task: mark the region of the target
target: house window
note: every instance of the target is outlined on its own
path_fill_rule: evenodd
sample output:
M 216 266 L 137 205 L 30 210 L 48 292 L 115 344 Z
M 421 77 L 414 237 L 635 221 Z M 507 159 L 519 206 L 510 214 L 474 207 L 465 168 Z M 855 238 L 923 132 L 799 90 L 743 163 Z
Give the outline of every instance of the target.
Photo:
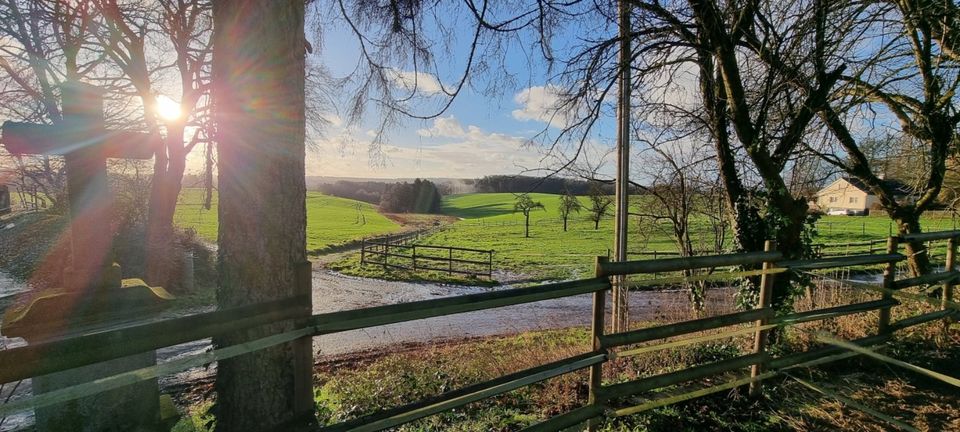
M 834 203 L 838 201 L 838 198 L 834 196 L 829 197 L 829 203 Z
M 849 201 L 850 204 L 854 204 L 858 202 L 858 198 L 856 197 L 851 197 L 850 196 Z

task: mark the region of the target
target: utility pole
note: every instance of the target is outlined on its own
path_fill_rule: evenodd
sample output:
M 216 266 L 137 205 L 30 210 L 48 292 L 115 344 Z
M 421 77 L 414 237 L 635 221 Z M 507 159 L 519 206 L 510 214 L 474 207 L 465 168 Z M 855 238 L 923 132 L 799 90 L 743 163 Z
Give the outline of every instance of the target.
M 619 30 L 620 40 L 619 71 L 619 95 L 617 115 L 617 155 L 615 229 L 614 261 L 627 261 L 627 236 L 629 205 L 629 184 L 630 124 L 631 82 L 630 60 L 631 54 L 629 6 L 626 0 L 619 0 Z M 613 282 L 611 327 L 615 333 L 627 330 L 629 313 L 628 304 L 628 294 L 624 276 L 617 276 Z

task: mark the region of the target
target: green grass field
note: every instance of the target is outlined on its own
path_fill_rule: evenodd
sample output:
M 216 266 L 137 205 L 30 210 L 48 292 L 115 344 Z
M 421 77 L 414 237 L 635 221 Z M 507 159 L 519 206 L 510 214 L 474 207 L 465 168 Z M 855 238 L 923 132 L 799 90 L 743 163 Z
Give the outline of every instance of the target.
M 523 215 L 513 212 L 515 195 L 507 193 L 452 195 L 444 198 L 442 212 L 462 219 L 448 228 L 425 239 L 419 243 L 494 250 L 494 268 L 540 278 L 561 279 L 588 276 L 596 255 L 606 255 L 613 246 L 613 216 L 601 221 L 599 229 L 594 230 L 593 222 L 586 219 L 589 212 L 585 209 L 572 217 L 567 233 L 563 231 L 559 213 L 559 195 L 531 194 L 532 198 L 545 206 L 545 210 L 535 210 L 531 216 L 531 238 L 524 238 Z M 824 216 L 818 223 L 817 243 L 840 243 L 885 238 L 893 226 L 885 215 L 864 217 L 840 216 Z M 631 251 L 677 251 L 666 226 L 653 227 L 646 225 L 642 232 L 636 221 L 631 221 L 629 245 Z M 381 275 L 382 270 L 370 267 L 360 270 L 355 256 L 336 264 L 337 268 L 348 273 L 378 277 L 397 278 L 414 277 L 389 271 Z M 948 217 L 926 217 L 923 221 L 924 231 L 954 229 L 954 221 Z M 694 220 L 693 225 L 695 248 L 707 248 L 707 235 L 696 235 L 707 230 L 706 222 Z M 584 206 L 590 205 L 587 197 L 580 197 Z
M 329 196 L 314 192 L 307 192 L 307 251 L 320 251 L 366 237 L 400 231 L 400 225 L 377 212 L 376 206 L 352 200 Z M 178 226 L 195 229 L 200 236 L 209 241 L 217 241 L 217 197 L 215 193 L 211 210 L 206 210 L 201 205 L 204 192 L 200 189 L 185 189 L 181 194 L 174 221 Z M 365 221 L 361 223 L 360 216 L 361 212 Z M 357 207 L 358 203 L 360 207 L 359 213 Z

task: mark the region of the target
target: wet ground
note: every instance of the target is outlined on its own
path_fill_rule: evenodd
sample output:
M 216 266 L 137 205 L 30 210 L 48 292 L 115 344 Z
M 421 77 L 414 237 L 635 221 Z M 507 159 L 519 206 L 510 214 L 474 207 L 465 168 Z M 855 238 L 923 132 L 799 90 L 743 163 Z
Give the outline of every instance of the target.
M 398 345 L 447 341 L 465 338 L 509 334 L 527 331 L 588 325 L 591 313 L 591 295 L 582 295 L 573 297 L 415 321 L 314 337 L 314 349 L 318 356 L 338 355 Z M 493 288 L 387 281 L 346 276 L 323 269 L 316 269 L 313 274 L 314 313 L 321 313 L 477 293 L 510 288 L 506 286 Z M 631 293 L 629 300 L 632 320 L 659 320 L 672 321 L 688 319 L 689 302 L 684 291 L 649 291 Z M 196 380 L 210 377 L 215 371 L 215 366 L 203 369 L 196 369 L 161 378 L 161 386 L 167 391 L 175 391 L 186 387 Z M 158 350 L 158 358 L 163 362 L 195 354 L 212 348 L 208 339 Z M 715 289 L 708 293 L 708 303 L 717 309 L 711 313 L 724 313 L 731 307 L 731 290 Z M 4 431 L 25 427 L 32 422 L 32 415 L 25 414 L 10 418 L 0 427 Z M 24 290 L 23 285 L 0 275 L 0 293 L 14 293 Z M 27 380 L 17 390 L 13 400 L 30 395 L 30 384 Z M 24 342 L 0 337 L 0 343 L 18 345 Z M 0 391 L 0 401 L 10 392 L 9 388 Z
M 0 313 L 13 301 L 15 295 L 26 290 L 26 285 L 16 280 L 4 272 L 0 272 Z
M 414 343 L 506 334 L 535 330 L 587 326 L 590 322 L 592 297 L 588 294 L 578 296 L 396 324 L 317 337 L 314 346 L 319 355 L 339 354 L 404 343 Z M 385 281 L 351 277 L 324 270 L 316 270 L 314 274 L 314 312 L 319 313 L 485 292 L 509 287 L 491 288 Z M 632 320 L 665 320 L 686 319 L 682 316 L 690 308 L 686 293 L 682 291 L 632 291 L 629 300 Z M 730 306 L 730 290 L 715 289 L 709 292 L 709 303 L 727 310 Z

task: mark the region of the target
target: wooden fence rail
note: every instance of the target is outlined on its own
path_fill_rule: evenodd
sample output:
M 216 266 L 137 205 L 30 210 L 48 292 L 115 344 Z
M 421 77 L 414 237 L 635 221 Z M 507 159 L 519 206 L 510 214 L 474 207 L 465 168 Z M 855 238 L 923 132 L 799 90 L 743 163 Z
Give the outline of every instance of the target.
M 612 263 L 598 256 L 595 278 L 590 279 L 314 315 L 289 332 L 276 335 L 163 364 L 40 395 L 0 407 L 0 415 L 74 397 L 83 397 L 121 385 L 243 354 L 299 338 L 592 293 L 592 351 L 452 391 L 328 427 L 324 431 L 376 431 L 397 426 L 565 374 L 590 368 L 588 404 L 527 428 L 532 431 L 556 431 L 604 417 L 627 415 L 744 385 L 760 391 L 762 382 L 796 367 L 808 367 L 859 355 L 838 345 L 775 357 L 765 350 L 764 332 L 776 328 L 876 310 L 887 311 L 900 304 L 898 295 L 904 288 L 935 283 L 951 288 L 956 278 L 951 258 L 943 275 L 896 280 L 896 266 L 888 265 L 905 259 L 893 249 L 882 255 L 862 255 L 787 262 L 774 250 L 747 253 Z M 883 299 L 776 316 L 763 294 L 758 309 L 612 334 L 604 333 L 605 293 L 611 286 L 609 276 L 729 267 L 762 267 L 763 287 L 784 271 L 811 271 L 869 264 L 887 264 L 890 272 L 882 283 Z M 282 301 L 127 327 L 0 351 L 0 383 L 10 382 L 275 322 L 302 317 L 303 298 Z M 753 333 L 758 335 L 751 351 L 740 356 L 622 383 L 603 384 L 601 366 L 617 355 L 618 348 L 672 338 L 651 347 Z M 954 318 L 960 309 L 951 299 L 952 290 L 944 289 L 941 309 L 892 322 L 880 320 L 877 335 L 851 341 L 855 346 L 871 346 L 887 342 L 894 333 L 916 325 Z M 736 379 L 707 386 L 682 394 L 656 398 L 632 407 L 616 407 L 621 397 L 645 394 L 670 386 L 699 383 L 703 379 L 748 368 L 752 370 Z M 960 231 L 947 234 L 929 234 L 913 241 L 948 239 L 952 257 Z M 756 269 L 728 273 L 730 280 L 758 273 Z M 723 333 L 708 336 L 690 334 L 713 329 L 724 329 Z
M 363 239 L 361 245 L 361 265 L 371 265 L 389 268 L 415 271 L 434 271 L 443 273 L 464 275 L 472 277 L 485 277 L 492 280 L 493 264 L 493 250 L 487 250 L 448 246 L 413 244 L 408 244 L 413 238 L 407 237 L 401 242 L 392 242 L 390 237 L 371 239 Z M 442 252 L 436 256 L 436 251 Z

